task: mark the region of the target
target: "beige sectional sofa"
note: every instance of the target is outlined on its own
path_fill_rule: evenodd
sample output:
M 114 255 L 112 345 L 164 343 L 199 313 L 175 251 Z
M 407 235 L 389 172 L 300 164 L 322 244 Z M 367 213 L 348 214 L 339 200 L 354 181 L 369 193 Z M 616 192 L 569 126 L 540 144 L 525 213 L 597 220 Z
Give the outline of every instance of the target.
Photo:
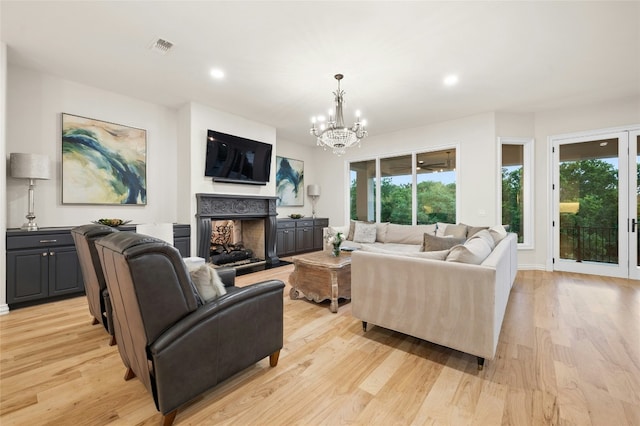
M 424 232 L 437 234 L 439 230 L 425 227 L 434 225 L 413 226 L 388 224 L 384 240 L 368 243 L 344 242 L 346 246 L 352 245 L 361 248 L 352 252 L 351 277 L 352 315 L 361 320 L 365 331 L 368 324 L 374 324 L 477 356 L 479 368 L 483 366 L 485 360 L 494 358 L 507 303 L 517 270 L 517 235 L 512 233 L 474 230 L 466 242 L 457 244 L 453 248 L 431 252 L 422 252 L 421 242 L 425 241 Z M 399 234 L 391 236 L 390 243 L 388 231 L 400 231 L 398 227 L 407 227 L 401 231 L 413 230 L 413 237 L 406 232 L 403 240 Z M 489 251 L 483 244 L 491 244 L 491 237 L 496 243 Z M 455 236 L 446 237 L 441 228 L 442 241 Z

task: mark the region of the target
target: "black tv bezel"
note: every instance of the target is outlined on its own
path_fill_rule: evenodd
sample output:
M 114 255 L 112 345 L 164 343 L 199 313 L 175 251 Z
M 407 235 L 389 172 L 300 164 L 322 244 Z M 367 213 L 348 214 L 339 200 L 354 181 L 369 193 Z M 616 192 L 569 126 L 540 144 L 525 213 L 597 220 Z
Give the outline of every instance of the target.
M 270 180 L 273 152 L 273 145 L 265 142 L 255 140 L 210 129 L 208 129 L 206 141 L 207 147 L 205 153 L 205 177 L 210 177 L 213 182 L 255 185 L 267 185 Z M 268 151 L 269 155 L 265 157 L 269 159 L 268 169 L 266 174 L 267 180 L 265 181 L 253 179 L 238 179 L 226 177 L 212 176 L 206 175 L 207 171 L 208 149 L 211 136 L 215 137 L 219 135 L 218 139 L 228 142 L 242 143 L 255 146 Z M 257 152 L 257 149 L 253 151 Z

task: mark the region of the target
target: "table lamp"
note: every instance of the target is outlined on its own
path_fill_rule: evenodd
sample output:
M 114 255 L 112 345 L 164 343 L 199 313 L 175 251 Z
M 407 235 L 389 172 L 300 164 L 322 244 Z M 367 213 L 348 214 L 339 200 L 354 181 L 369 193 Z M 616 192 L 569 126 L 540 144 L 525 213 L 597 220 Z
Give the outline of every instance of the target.
M 307 186 L 307 193 L 310 198 L 311 196 L 312 202 L 312 218 L 316 219 L 316 204 L 317 200 L 320 195 L 320 186 L 316 184 L 311 184 Z
M 50 179 L 50 164 L 48 156 L 39 154 L 17 153 L 10 153 L 10 176 L 16 178 L 29 179 L 29 187 L 28 192 L 29 208 L 27 216 L 28 222 L 22 225 L 21 229 L 29 231 L 34 231 L 39 228 L 35 222 L 34 203 L 34 188 L 36 179 Z

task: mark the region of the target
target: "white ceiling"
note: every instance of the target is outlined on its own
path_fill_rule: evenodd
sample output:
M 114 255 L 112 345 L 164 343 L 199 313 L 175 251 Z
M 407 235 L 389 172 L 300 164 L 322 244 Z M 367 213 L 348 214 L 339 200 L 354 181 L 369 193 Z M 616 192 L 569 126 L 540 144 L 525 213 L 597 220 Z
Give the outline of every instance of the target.
M 457 2 L 289 1 L 285 2 L 151 1 L 1 1 L 1 39 L 7 43 L 9 63 L 40 70 L 63 78 L 172 107 L 194 101 L 276 127 L 278 138 L 311 145 L 316 142 L 309 134 L 310 116 L 325 113 L 332 103 L 336 83 L 332 75 L 343 72 L 342 89 L 346 90 L 345 121 L 351 123 L 355 109 L 360 109 L 367 120 L 371 136 L 487 111 L 532 112 L 640 94 L 640 2 Z M 157 36 L 172 42 L 175 47 L 164 57 L 147 48 Z M 460 84 L 446 88 L 441 81 L 450 73 L 459 74 Z M 208 75 L 212 66 L 222 68 L 227 76 L 218 82 Z

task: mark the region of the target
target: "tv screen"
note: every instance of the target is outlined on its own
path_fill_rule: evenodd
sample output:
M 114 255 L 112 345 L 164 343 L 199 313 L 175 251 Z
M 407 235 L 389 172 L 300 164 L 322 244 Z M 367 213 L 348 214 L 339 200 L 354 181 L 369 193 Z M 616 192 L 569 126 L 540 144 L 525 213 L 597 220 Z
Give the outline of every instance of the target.
M 212 177 L 214 181 L 236 183 L 256 184 L 265 185 L 269 181 L 271 164 L 272 145 L 257 141 L 215 131 L 208 129 L 205 171 L 205 176 Z

